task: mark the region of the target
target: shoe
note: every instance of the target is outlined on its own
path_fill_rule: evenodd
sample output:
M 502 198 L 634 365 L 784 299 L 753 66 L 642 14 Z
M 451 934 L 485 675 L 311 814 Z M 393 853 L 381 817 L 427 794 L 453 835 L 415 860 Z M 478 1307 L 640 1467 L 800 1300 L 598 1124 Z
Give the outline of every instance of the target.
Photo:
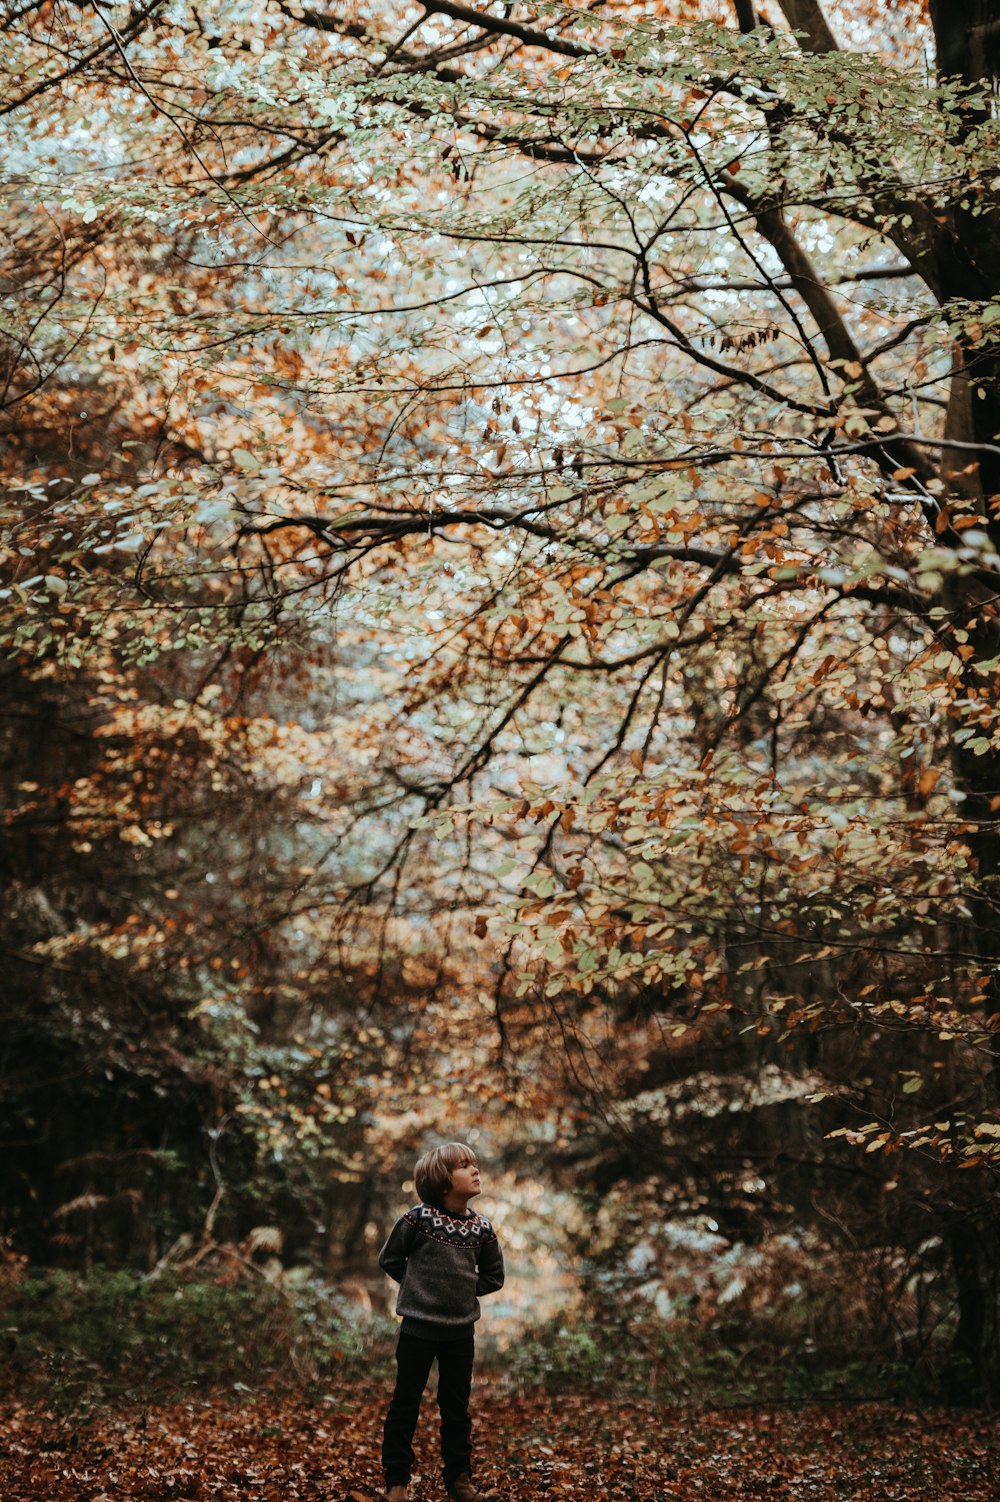
M 500 1494 L 494 1487 L 483 1490 L 478 1489 L 467 1472 L 458 1475 L 450 1483 L 446 1483 L 446 1491 L 449 1498 L 454 1502 L 500 1502 Z
M 407 1485 L 397 1484 L 385 1490 L 380 1496 L 379 1502 L 409 1502 L 409 1491 Z

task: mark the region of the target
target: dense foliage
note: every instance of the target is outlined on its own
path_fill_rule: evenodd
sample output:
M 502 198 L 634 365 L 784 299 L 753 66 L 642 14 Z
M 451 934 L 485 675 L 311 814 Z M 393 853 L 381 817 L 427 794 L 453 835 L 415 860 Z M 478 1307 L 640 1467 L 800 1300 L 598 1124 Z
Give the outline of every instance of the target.
M 346 1257 L 379 1201 L 372 1161 L 395 1170 L 427 1124 L 520 1111 L 510 1161 L 562 1165 L 602 1208 L 612 1263 L 635 1210 L 665 1260 L 664 1220 L 686 1214 L 735 1239 L 802 1225 L 894 1269 L 896 1307 L 953 1335 L 957 1387 L 998 1379 L 1000 1068 L 998 468 L 1000 269 L 993 6 L 821 10 L 809 0 L 737 6 L 342 4 L 79 6 L 7 5 L 4 341 L 7 883 L 9 1158 L 32 1251 L 74 1214 L 166 1199 L 151 1262 L 224 1176 L 208 1152 L 176 1195 L 168 1175 L 224 1117 L 240 1140 L 240 1184 L 264 1161 L 319 1237 L 333 1218 Z M 313 1151 L 346 1186 L 330 1205 L 301 1168 Z M 71 1118 L 94 1113 L 84 1179 L 67 1145 Z M 125 1153 L 141 1163 L 100 1178 L 91 1169 Z M 100 1250 L 135 1257 L 119 1231 Z

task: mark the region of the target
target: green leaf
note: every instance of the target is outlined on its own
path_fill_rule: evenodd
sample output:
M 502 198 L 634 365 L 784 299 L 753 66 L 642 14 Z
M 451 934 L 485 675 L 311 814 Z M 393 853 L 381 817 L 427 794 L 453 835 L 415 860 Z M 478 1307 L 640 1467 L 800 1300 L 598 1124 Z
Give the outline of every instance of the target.
M 234 448 L 231 455 L 232 459 L 240 468 L 252 473 L 258 473 L 262 466 L 260 461 L 253 452 L 244 448 Z

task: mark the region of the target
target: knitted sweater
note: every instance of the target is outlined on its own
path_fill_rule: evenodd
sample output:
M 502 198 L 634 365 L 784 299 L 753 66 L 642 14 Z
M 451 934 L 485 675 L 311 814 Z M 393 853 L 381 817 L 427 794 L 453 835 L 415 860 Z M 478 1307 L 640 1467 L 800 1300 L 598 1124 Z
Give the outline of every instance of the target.
M 427 1338 L 460 1338 L 470 1336 L 481 1313 L 478 1296 L 498 1291 L 504 1283 L 504 1261 L 492 1222 L 470 1210 L 461 1217 L 422 1202 L 408 1210 L 394 1226 L 378 1257 L 380 1267 L 400 1285 L 395 1312 L 403 1317 L 402 1332 Z

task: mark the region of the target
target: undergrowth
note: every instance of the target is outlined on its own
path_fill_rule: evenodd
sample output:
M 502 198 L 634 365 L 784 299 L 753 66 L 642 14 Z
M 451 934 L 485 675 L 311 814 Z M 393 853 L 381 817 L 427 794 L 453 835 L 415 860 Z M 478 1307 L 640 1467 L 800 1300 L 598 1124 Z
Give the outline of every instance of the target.
M 0 1350 L 7 1381 L 22 1396 L 42 1397 L 53 1406 L 103 1400 L 167 1400 L 186 1393 L 225 1389 L 236 1399 L 266 1388 L 320 1394 L 393 1378 L 396 1321 L 361 1312 L 317 1279 L 285 1290 L 263 1279 L 226 1286 L 171 1271 L 153 1279 L 99 1268 L 86 1277 L 61 1271 L 33 1271 L 0 1295 Z M 591 1390 L 619 1398 L 654 1396 L 668 1405 L 714 1406 L 832 1401 L 961 1399 L 943 1353 L 918 1360 L 853 1339 L 849 1331 L 824 1336 L 760 1316 L 702 1324 L 682 1315 L 673 1319 L 555 1320 L 533 1327 L 503 1350 L 490 1333 L 488 1319 L 477 1333 L 477 1371 L 502 1387 L 550 1391 Z
M 649 1395 L 668 1405 L 713 1406 L 880 1401 L 1000 1406 L 1000 1376 L 984 1351 L 977 1370 L 959 1342 L 957 1307 L 941 1278 L 901 1277 L 897 1259 L 884 1250 L 847 1260 L 801 1236 L 780 1235 L 753 1247 L 734 1244 L 708 1255 L 687 1238 L 667 1274 L 651 1279 L 648 1262 L 631 1265 L 628 1240 L 610 1245 L 582 1280 L 583 1301 L 573 1313 L 532 1327 L 506 1355 L 507 1372 L 519 1385 L 556 1391 L 586 1388 L 623 1397 Z
M 668 1404 L 724 1406 L 758 1402 L 778 1405 L 823 1400 L 865 1401 L 942 1396 L 934 1379 L 894 1354 L 873 1350 L 860 1355 L 856 1348 L 781 1340 L 765 1327 L 742 1326 L 739 1330 L 703 1326 L 678 1319 L 629 1325 L 628 1329 L 552 1322 L 529 1333 L 506 1354 L 509 1377 L 525 1387 L 540 1386 L 551 1392 L 588 1386 L 614 1396 L 654 1396 Z
M 61 1271 L 33 1272 L 4 1294 L 0 1306 L 0 1346 L 6 1378 L 22 1392 L 44 1393 L 50 1401 L 71 1400 L 77 1395 L 171 1397 L 190 1390 L 225 1387 L 237 1394 L 262 1388 L 304 1388 L 388 1369 L 392 1323 L 387 1320 L 350 1318 L 330 1286 L 314 1282 L 290 1294 L 264 1280 L 227 1286 L 171 1272 L 152 1280 L 128 1272 L 96 1269 L 87 1277 Z

